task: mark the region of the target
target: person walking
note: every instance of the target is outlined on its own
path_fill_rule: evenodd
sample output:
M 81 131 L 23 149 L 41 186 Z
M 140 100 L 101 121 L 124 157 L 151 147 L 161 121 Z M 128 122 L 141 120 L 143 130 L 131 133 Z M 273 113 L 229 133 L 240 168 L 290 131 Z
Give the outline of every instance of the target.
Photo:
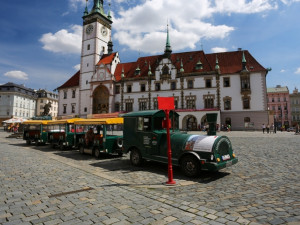
M 268 123 L 266 129 L 268 134 L 269 134 L 270 128 L 269 124 Z
M 266 128 L 265 124 L 262 124 L 262 125 L 263 135 L 264 133 Z
M 275 128 L 273 123 L 272 122 L 270 129 L 270 134 L 271 132 L 275 133 Z

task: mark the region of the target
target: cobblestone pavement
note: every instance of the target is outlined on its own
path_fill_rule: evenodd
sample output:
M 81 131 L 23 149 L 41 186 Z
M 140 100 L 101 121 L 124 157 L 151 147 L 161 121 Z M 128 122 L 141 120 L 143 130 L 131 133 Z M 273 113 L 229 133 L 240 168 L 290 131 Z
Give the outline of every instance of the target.
M 0 131 L 0 224 L 8 225 L 31 224 L 42 224 L 46 225 L 61 224 L 65 225 L 70 224 L 168 224 L 172 225 L 183 224 L 226 224 L 230 225 L 241 224 L 288 224 L 293 225 L 300 224 L 300 171 L 299 166 L 300 136 L 285 132 L 274 134 L 262 134 L 262 132 L 239 132 L 221 133 L 217 135 L 227 135 L 231 140 L 236 154 L 239 158 L 239 163 L 217 173 L 202 173 L 198 179 L 185 178 L 178 168 L 174 168 L 174 178 L 177 183 L 176 187 L 163 185 L 167 180 L 167 165 L 147 161 L 143 167 L 137 168 L 131 166 L 128 155 L 122 157 L 110 156 L 103 156 L 100 160 L 88 155 L 80 155 L 78 151 L 62 151 L 54 150 L 47 146 L 26 146 L 22 139 L 6 139 L 7 133 Z

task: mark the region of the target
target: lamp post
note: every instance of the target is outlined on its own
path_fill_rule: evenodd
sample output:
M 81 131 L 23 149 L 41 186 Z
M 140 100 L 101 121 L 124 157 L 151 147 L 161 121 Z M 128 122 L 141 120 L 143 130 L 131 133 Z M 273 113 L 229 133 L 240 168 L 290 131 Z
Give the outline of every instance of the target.
M 121 76 L 121 111 L 124 111 L 123 104 L 124 106 L 123 102 L 124 104 L 123 100 L 124 102 L 124 71 L 123 69 Z
M 151 69 L 150 62 L 149 60 L 149 64 L 148 79 L 148 108 L 150 111 L 151 107 L 151 86 L 152 74 Z

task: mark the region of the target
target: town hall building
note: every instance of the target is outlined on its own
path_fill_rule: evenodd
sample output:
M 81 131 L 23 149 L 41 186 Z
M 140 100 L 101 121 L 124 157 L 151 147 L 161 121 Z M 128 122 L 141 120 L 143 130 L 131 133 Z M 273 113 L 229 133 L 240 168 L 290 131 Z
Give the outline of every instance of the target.
M 83 34 L 80 70 L 57 89 L 59 94 L 59 110 L 58 115 L 62 117 L 75 116 L 86 118 L 98 118 L 102 116 L 116 115 L 133 111 L 158 109 L 157 97 L 174 97 L 176 111 L 180 116 L 179 128 L 184 129 L 196 130 L 205 125 L 206 121 L 206 113 L 218 113 L 218 125 L 231 125 L 232 130 L 260 129 L 261 125 L 268 122 L 268 117 L 266 91 L 266 77 L 268 70 L 258 63 L 249 51 L 240 49 L 236 51 L 206 54 L 203 50 L 188 52 L 173 53 L 171 46 L 168 29 L 166 36 L 166 44 L 161 54 L 152 56 L 140 57 L 134 62 L 121 63 L 119 53 L 113 51 L 113 45 L 111 37 L 112 21 L 109 10 L 106 15 L 103 8 L 103 0 L 94 0 L 94 4 L 90 13 L 86 7 L 83 18 Z

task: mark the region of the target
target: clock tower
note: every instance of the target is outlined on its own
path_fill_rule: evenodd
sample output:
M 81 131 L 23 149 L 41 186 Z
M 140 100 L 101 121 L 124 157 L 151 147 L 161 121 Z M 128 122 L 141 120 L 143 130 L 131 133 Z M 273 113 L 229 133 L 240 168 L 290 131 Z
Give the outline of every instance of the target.
M 96 65 L 99 61 L 102 55 L 108 53 L 108 44 L 110 40 L 111 32 L 111 26 L 112 22 L 110 12 L 106 15 L 103 8 L 103 0 L 94 0 L 92 11 L 88 12 L 87 5 L 84 12 L 83 21 L 82 44 L 81 56 L 80 77 L 80 95 L 79 106 L 81 115 L 85 115 L 89 114 L 89 106 L 86 100 L 89 96 L 90 90 L 90 82 L 93 75 L 96 69 Z

